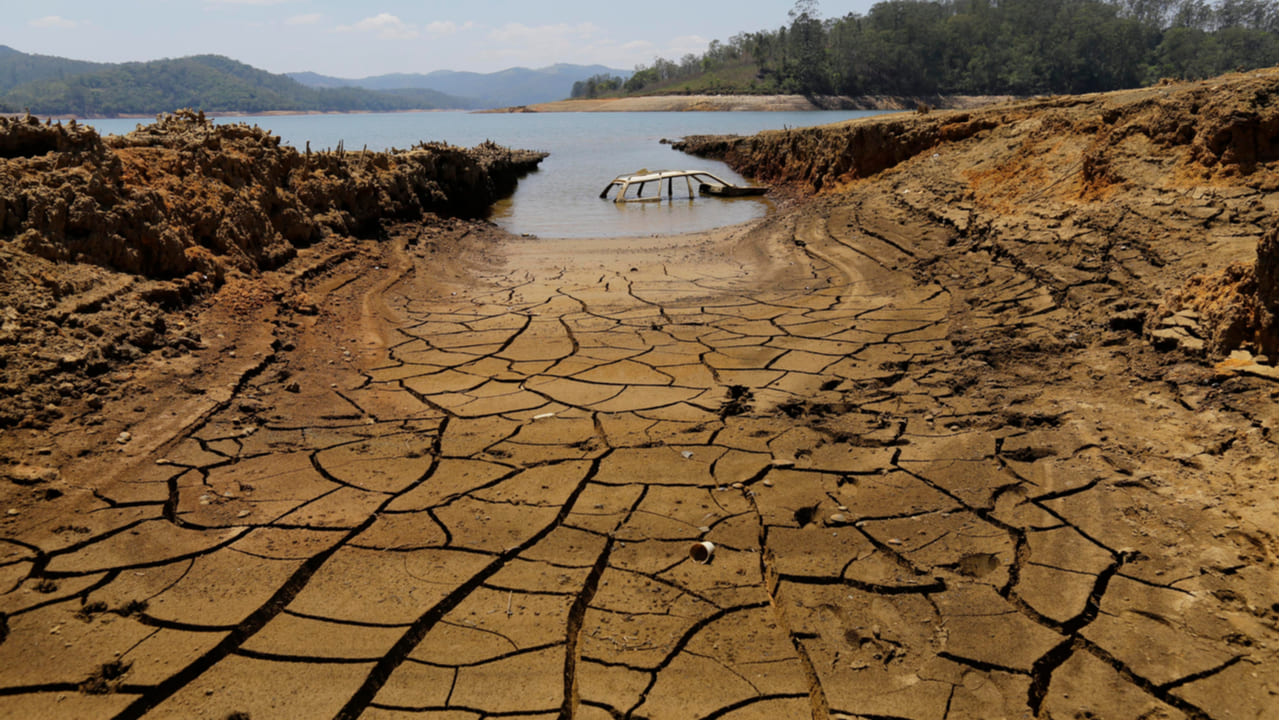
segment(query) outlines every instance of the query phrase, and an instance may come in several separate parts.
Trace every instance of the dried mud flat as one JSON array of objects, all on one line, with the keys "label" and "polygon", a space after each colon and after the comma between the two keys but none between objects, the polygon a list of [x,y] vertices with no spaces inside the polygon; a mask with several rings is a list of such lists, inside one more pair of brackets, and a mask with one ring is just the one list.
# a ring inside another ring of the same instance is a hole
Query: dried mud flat
[{"label": "dried mud flat", "polygon": [[[183,355],[152,354],[112,372],[124,391],[111,402],[69,411],[45,429],[8,428],[0,441],[11,466],[0,545],[0,704],[11,717],[396,718],[1274,718],[1277,699],[1276,383],[1274,350],[1253,345],[1226,361],[1207,319],[1222,314],[1184,289],[1222,286],[1193,276],[1236,262],[1248,267],[1276,226],[1275,71],[1230,80],[989,111],[987,126],[937,142],[859,180],[856,172],[752,225],[687,237],[581,241],[511,238],[480,222],[401,226],[386,241],[320,243],[257,282],[234,282],[192,322],[205,342]],[[1210,101],[1188,112],[1188,93],[1225,93],[1256,105],[1271,147],[1210,162],[1192,156],[1197,130],[1168,148],[1133,130],[1098,152],[1098,116],[1119,127],[1179,106],[1193,116],[1214,116]],[[781,136],[773,150],[787,171],[806,177],[804,136]],[[700,542],[715,545],[708,563],[690,557]]]}]

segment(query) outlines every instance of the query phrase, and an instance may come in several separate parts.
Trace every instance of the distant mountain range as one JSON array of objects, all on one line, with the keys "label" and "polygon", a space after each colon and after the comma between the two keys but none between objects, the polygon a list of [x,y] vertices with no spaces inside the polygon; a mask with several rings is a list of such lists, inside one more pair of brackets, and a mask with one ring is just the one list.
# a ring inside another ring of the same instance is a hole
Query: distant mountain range
[{"label": "distant mountain range", "polygon": [[470,100],[478,107],[490,108],[533,104],[569,98],[574,83],[596,75],[607,74],[628,78],[633,72],[614,69],[601,65],[556,64],[542,69],[513,68],[488,74],[442,70],[424,74],[388,74],[356,79],[347,79],[306,72],[288,73],[288,76],[311,88],[357,87],[372,90],[429,89]]},{"label": "distant mountain range", "polygon": [[331,111],[383,111],[481,108],[528,104],[567,98],[575,82],[600,73],[630,75],[600,66],[557,65],[539,70],[516,68],[489,74],[443,71],[426,74],[392,74],[353,80],[308,73],[273,74],[220,55],[206,55],[131,63],[96,63],[25,53],[0,44],[0,112],[30,112],[40,115],[74,115],[84,117],[155,114],[188,107],[210,112]]}]

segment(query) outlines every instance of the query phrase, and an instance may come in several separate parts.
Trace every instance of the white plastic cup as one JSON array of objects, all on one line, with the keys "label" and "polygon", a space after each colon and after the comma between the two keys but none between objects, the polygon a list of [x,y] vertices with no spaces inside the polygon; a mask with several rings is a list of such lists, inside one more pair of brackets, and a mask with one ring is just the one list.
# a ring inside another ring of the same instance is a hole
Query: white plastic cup
[{"label": "white plastic cup", "polygon": [[690,548],[689,553],[690,558],[694,561],[701,564],[708,564],[711,560],[716,546],[711,542],[707,541],[701,541],[693,544]]}]

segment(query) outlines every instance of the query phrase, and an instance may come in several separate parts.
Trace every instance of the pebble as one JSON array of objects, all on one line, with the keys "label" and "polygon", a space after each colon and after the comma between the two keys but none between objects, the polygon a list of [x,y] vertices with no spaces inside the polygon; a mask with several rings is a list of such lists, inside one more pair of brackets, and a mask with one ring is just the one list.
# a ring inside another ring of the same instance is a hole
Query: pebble
[{"label": "pebble", "polygon": [[132,438],[131,433],[127,431],[123,431],[116,437],[116,442],[119,444],[127,444]]},{"label": "pebble", "polygon": [[849,520],[845,514],[841,513],[833,513],[827,517],[827,524],[831,526],[838,526],[848,524]]}]

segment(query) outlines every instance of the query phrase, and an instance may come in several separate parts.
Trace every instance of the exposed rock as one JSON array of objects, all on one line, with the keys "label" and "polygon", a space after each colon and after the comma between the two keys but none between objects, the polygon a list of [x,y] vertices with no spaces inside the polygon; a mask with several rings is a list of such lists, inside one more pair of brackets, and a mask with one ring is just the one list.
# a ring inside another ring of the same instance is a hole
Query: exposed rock
[{"label": "exposed rock", "polygon": [[92,128],[77,125],[73,120],[69,125],[42,123],[34,116],[28,115],[22,118],[12,118],[0,117],[0,158],[14,158],[33,157],[53,152],[77,152],[100,153],[104,150],[101,140]]}]

